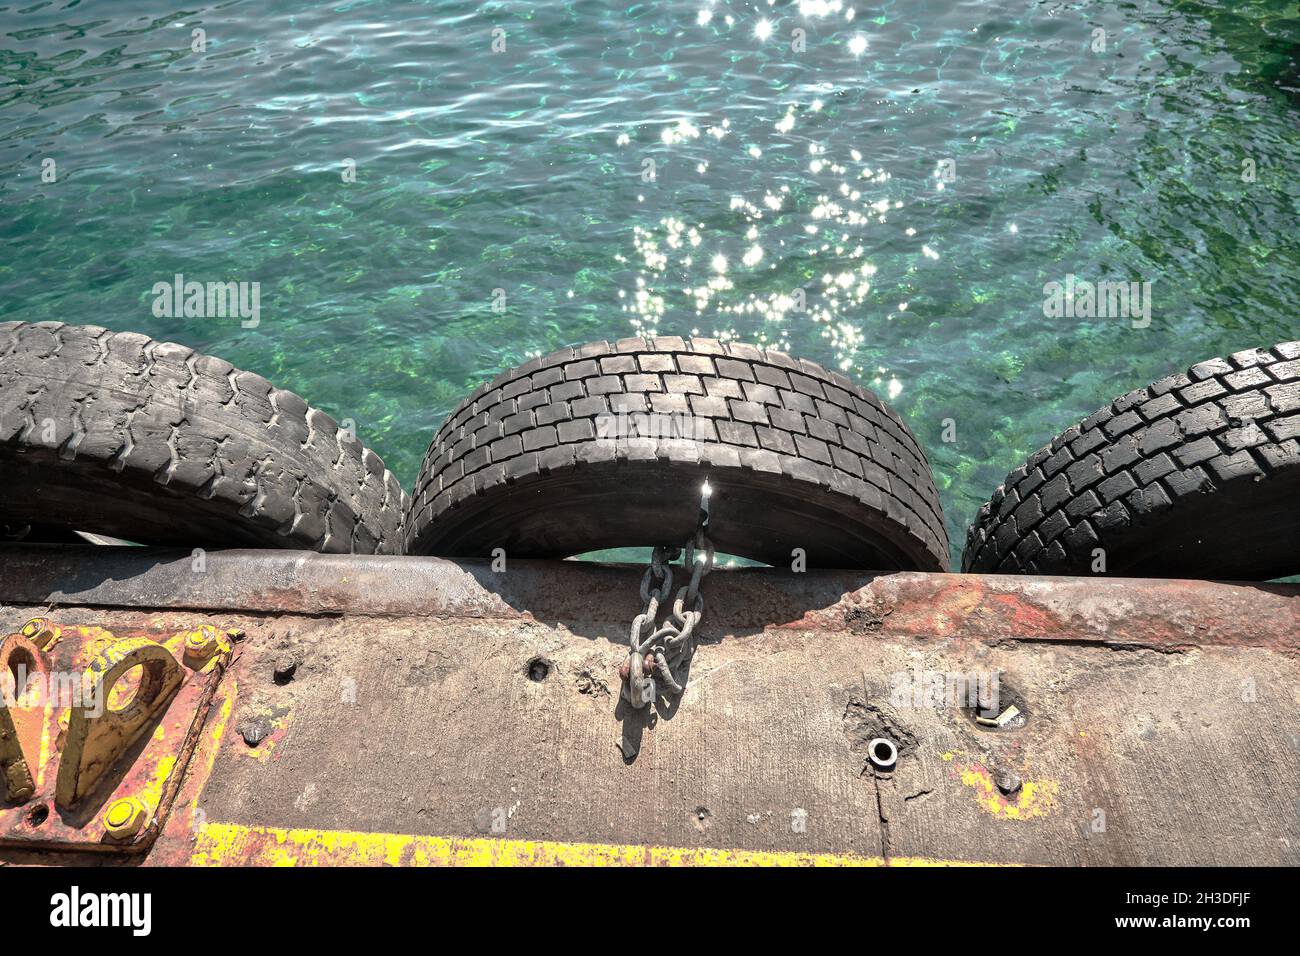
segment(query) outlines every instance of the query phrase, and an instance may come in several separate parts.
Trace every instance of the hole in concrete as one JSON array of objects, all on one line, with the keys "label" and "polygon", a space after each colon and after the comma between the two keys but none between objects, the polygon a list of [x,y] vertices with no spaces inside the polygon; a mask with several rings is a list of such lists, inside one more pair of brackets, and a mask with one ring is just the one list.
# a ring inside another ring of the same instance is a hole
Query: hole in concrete
[{"label": "hole in concrete", "polygon": [[996,732],[1016,730],[1026,725],[1030,716],[1029,707],[1025,698],[1005,672],[1000,671],[988,686],[980,686],[978,702],[973,706],[964,709],[965,716],[980,730]]},{"label": "hole in concrete", "polygon": [[49,805],[41,804],[34,806],[27,812],[26,819],[28,825],[33,828],[41,826],[45,822],[49,815]]},{"label": "hole in concrete", "polygon": [[551,666],[547,661],[540,657],[536,657],[528,662],[527,669],[527,675],[529,679],[535,682],[540,682],[545,680],[550,674]]},{"label": "hole in concrete", "polygon": [[916,735],[906,727],[892,710],[867,703],[860,695],[850,694],[843,716],[843,729],[853,752],[860,755],[864,761],[869,761],[871,756],[871,744],[878,739],[884,739],[894,743],[899,758],[916,754],[918,750],[918,741]]},{"label": "hole in concrete", "polygon": [[275,663],[272,676],[275,684],[283,686],[293,681],[299,663],[295,657],[289,656],[280,657]]},{"label": "hole in concrete", "polygon": [[692,822],[696,829],[702,831],[706,830],[711,824],[711,811],[705,807],[697,807],[692,816]]}]

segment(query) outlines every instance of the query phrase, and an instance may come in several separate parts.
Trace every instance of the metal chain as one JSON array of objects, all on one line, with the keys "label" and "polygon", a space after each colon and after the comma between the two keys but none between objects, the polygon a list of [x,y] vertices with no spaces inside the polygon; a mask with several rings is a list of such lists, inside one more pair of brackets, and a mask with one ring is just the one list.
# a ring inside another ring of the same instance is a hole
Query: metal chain
[{"label": "metal chain", "polygon": [[[714,549],[707,535],[711,489],[706,481],[702,490],[699,521],[694,535],[683,548],[655,547],[641,582],[640,593],[645,609],[633,619],[629,639],[629,658],[621,665],[622,697],[635,709],[645,708],[656,699],[661,684],[664,691],[680,696],[685,690],[681,667],[693,657],[695,646],[695,630],[704,612],[704,599],[699,589],[702,579],[713,569]],[[659,611],[667,605],[673,582],[673,561],[682,556],[681,573],[689,576],[689,582],[678,590],[665,621],[658,623]]]}]

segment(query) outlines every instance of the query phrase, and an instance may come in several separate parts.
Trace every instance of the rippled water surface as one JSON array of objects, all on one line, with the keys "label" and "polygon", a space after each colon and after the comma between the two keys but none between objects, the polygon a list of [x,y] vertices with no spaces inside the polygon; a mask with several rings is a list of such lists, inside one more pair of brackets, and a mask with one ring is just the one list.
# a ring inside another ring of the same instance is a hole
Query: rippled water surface
[{"label": "rippled water surface", "polygon": [[[772,344],[836,368],[891,398],[930,452],[957,554],[970,515],[1021,457],[1116,394],[1213,355],[1300,336],[1297,172],[1300,155],[1300,17],[1293,2],[849,2],[536,3],[232,2],[171,8],[128,0],[0,3],[0,318],[94,323],[182,342],[260,373],[356,427],[409,488],[432,432],[463,394],[505,367],[559,346],[646,332],[707,335]],[[1152,282],[1151,322],[1044,317],[1043,285],[1070,275]],[[193,279],[261,282],[261,322],[154,317],[152,286],[179,273]]]}]

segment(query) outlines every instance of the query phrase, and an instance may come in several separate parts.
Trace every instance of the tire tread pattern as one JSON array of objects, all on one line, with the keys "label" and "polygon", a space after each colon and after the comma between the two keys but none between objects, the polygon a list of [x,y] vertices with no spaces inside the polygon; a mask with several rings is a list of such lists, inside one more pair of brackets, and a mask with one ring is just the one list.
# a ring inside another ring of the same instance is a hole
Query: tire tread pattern
[{"label": "tire tread pattern", "polygon": [[[411,498],[407,521],[407,553],[420,553],[440,517],[468,497],[484,494],[500,484],[623,457],[668,459],[769,472],[848,496],[883,513],[947,568],[948,541],[928,459],[895,410],[844,376],[778,351],[745,344],[661,336],[594,343],[537,357],[480,386],[448,416],[432,440]],[[655,436],[616,444],[596,440],[598,416],[622,414],[686,414],[702,428],[704,441]]]},{"label": "tire tread pattern", "polygon": [[376,454],[342,431],[333,418],[255,374],[177,344],[159,342],[137,333],[119,333],[93,326],[8,321],[0,324],[0,455],[35,455],[47,457],[52,468],[92,464],[145,493],[184,524],[184,507],[175,501],[187,497],[203,499],[271,545],[333,552],[401,553],[406,498],[401,486]]},{"label": "tire tread pattern", "polygon": [[1267,349],[1251,349],[1206,361],[1122,396],[1056,437],[1008,475],[968,528],[962,570],[1036,574],[1086,573],[1093,549],[1105,546],[1108,537],[1164,517],[1184,499],[1213,492],[1232,481],[1266,479],[1286,469],[1300,469],[1300,342],[1286,342]]}]

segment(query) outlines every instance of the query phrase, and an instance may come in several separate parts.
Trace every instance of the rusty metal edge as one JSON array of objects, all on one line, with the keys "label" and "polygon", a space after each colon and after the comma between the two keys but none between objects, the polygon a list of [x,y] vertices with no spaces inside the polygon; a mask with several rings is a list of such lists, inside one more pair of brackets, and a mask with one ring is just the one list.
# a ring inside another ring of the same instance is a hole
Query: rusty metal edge
[{"label": "rusty metal edge", "polygon": [[[505,571],[496,571],[489,560],[328,554],[274,550],[226,550],[196,554],[176,549],[63,545],[10,545],[0,547],[0,603],[142,610],[184,610],[274,615],[412,617],[608,624],[622,629],[635,601],[641,568],[584,562],[509,560]],[[1149,579],[1054,577],[819,570],[800,573],[768,568],[731,569],[710,579],[710,620],[738,635],[773,627],[854,632],[865,636],[966,639],[988,642],[1097,643],[1116,648],[1149,648],[1172,652],[1203,646],[1265,647],[1290,653],[1300,649],[1300,585]]]}]

